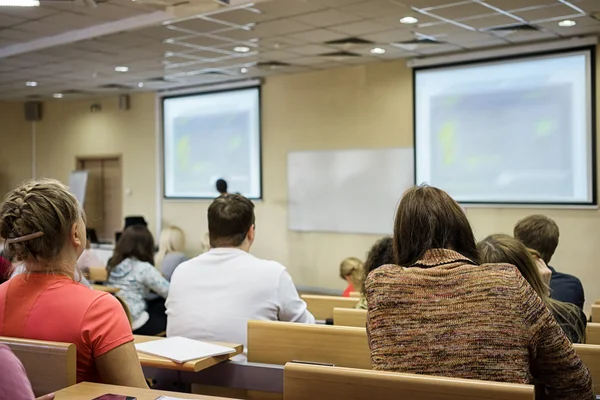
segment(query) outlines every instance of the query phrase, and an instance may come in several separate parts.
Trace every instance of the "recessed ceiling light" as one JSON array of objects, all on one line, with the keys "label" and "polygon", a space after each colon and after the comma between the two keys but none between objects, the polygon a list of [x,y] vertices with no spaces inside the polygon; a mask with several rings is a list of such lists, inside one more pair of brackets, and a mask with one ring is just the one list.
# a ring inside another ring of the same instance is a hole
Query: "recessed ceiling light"
[{"label": "recessed ceiling light", "polygon": [[248,69],[244,67],[240,69],[240,71],[243,75],[244,74],[248,72]]},{"label": "recessed ceiling light", "polygon": [[414,24],[418,22],[418,19],[414,17],[410,16],[407,16],[400,19],[399,22],[403,24]]},{"label": "recessed ceiling light", "polygon": [[572,20],[564,20],[562,21],[561,21],[557,24],[561,27],[572,27],[576,25],[576,22]]},{"label": "recessed ceiling light", "polygon": [[0,6],[6,6],[25,7],[37,7],[40,5],[39,0],[0,0]]},{"label": "recessed ceiling light", "polygon": [[380,55],[385,53],[386,51],[385,49],[378,47],[374,47],[376,48],[372,48],[370,51],[371,54]]},{"label": "recessed ceiling light", "polygon": [[54,92],[53,97],[57,99],[63,98],[63,94],[61,93],[55,93]]},{"label": "recessed ceiling light", "polygon": [[35,81],[27,81],[26,84],[26,86],[31,87],[35,87],[39,84]]},{"label": "recessed ceiling light", "polygon": [[144,84],[143,82],[139,82],[137,85],[138,88],[141,88],[145,85]]},{"label": "recessed ceiling light", "polygon": [[129,70],[130,69],[126,66],[117,66],[113,69],[117,72],[128,72]]},{"label": "recessed ceiling light", "polygon": [[250,48],[246,46],[237,46],[233,48],[233,51],[240,53],[246,53],[250,51]]}]

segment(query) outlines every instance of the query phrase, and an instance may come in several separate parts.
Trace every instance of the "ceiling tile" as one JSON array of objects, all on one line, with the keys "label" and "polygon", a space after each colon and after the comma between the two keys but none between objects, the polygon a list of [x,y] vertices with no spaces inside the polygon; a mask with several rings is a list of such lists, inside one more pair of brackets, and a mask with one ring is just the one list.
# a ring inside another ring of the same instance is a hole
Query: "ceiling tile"
[{"label": "ceiling tile", "polygon": [[531,22],[553,18],[566,17],[571,17],[579,13],[573,9],[563,4],[557,4],[549,6],[526,10],[522,10],[512,11],[511,13]]},{"label": "ceiling tile", "polygon": [[580,8],[589,13],[595,13],[600,12],[600,2],[597,0],[582,0],[575,3],[574,4],[579,8]]},{"label": "ceiling tile", "polygon": [[211,15],[211,19],[212,18],[231,23],[240,25],[244,25],[263,21],[273,19],[275,19],[268,14],[269,13],[261,12],[258,9],[252,8],[245,9],[233,10],[221,13],[215,15]]},{"label": "ceiling tile", "polygon": [[54,14],[45,18],[42,22],[55,24],[67,28],[76,29],[87,28],[104,22],[103,20],[84,15],[81,15],[65,12],[64,13]]},{"label": "ceiling tile", "polygon": [[42,5],[43,6],[37,7],[6,7],[2,9],[2,14],[24,19],[27,20],[33,20],[43,18],[57,13],[57,11],[46,7]]},{"label": "ceiling tile", "polygon": [[394,15],[390,15],[374,19],[373,22],[386,26],[390,28],[401,27],[408,29],[414,29],[424,24],[436,23],[440,23],[444,22],[436,18],[428,15],[417,13],[411,13],[410,16],[416,17],[420,23],[413,25],[409,25],[400,23],[399,20],[402,16]]},{"label": "ceiling tile", "polygon": [[504,14],[497,13],[491,15],[480,17],[457,20],[462,24],[467,25],[477,29],[482,29],[492,27],[509,25],[513,24],[522,23],[519,20],[508,16]]},{"label": "ceiling tile", "polygon": [[338,50],[328,47],[319,45],[307,45],[305,46],[291,48],[290,50],[297,54],[304,55],[316,55],[333,52]]},{"label": "ceiling tile", "polygon": [[0,14],[0,29],[20,24],[25,22],[28,20],[21,18],[17,17],[6,14]]},{"label": "ceiling tile", "polygon": [[267,37],[271,37],[277,35],[284,35],[302,31],[312,30],[312,27],[302,22],[293,20],[277,20],[275,21],[271,21],[258,24],[253,30],[253,32],[256,36],[260,38]]},{"label": "ceiling tile", "polygon": [[287,60],[298,57],[298,54],[290,53],[292,52],[280,51],[261,51],[258,56],[260,60],[264,60],[277,61]]},{"label": "ceiling tile", "polygon": [[430,46],[422,47],[424,48],[418,50],[419,54],[428,55],[436,54],[453,53],[463,50],[461,48],[456,46],[450,45],[432,45],[434,46]]},{"label": "ceiling tile", "polygon": [[372,0],[350,5],[343,7],[344,12],[361,17],[361,18],[372,19],[385,16],[392,16],[398,19],[412,12],[409,8],[398,4],[383,0]]},{"label": "ceiling tile", "polygon": [[224,28],[227,26],[220,23],[215,22],[206,20],[201,18],[195,18],[189,20],[175,23],[170,25],[172,26],[200,33],[205,33],[214,31],[220,29]]},{"label": "ceiling tile", "polygon": [[38,37],[42,37],[51,35],[55,35],[66,32],[71,29],[66,27],[56,24],[46,22],[42,21],[32,21],[23,23],[18,26],[19,30],[36,33]]},{"label": "ceiling tile", "polygon": [[554,4],[558,4],[558,0],[529,0],[525,1],[521,0],[485,0],[486,3],[492,6],[505,10],[511,10],[518,9],[529,8]]},{"label": "ceiling tile", "polygon": [[337,25],[345,23],[353,22],[359,20],[360,18],[354,15],[345,13],[334,9],[327,10],[321,11],[314,13],[298,16],[292,18],[293,21],[298,21],[312,26],[323,27]]},{"label": "ceiling tile", "polygon": [[428,11],[430,13],[444,18],[453,20],[457,19],[461,19],[470,17],[487,15],[492,14],[496,12],[490,8],[476,3],[470,3],[466,4],[461,4],[445,7],[435,8]]},{"label": "ceiling tile", "polygon": [[366,34],[381,32],[390,29],[386,26],[372,21],[366,20],[364,21],[360,21],[347,24],[334,26],[330,28],[331,30],[342,33],[352,36],[356,36]]},{"label": "ceiling tile", "polygon": [[303,41],[296,39],[291,36],[282,36],[284,37],[262,38],[257,42],[260,48],[267,49],[278,50],[300,45],[304,44]]},{"label": "ceiling tile", "polygon": [[414,35],[410,30],[406,29],[394,29],[396,30],[391,30],[374,34],[362,35],[361,38],[371,41],[375,43],[389,43],[406,41],[414,39]]},{"label": "ceiling tile", "polygon": [[268,20],[273,19],[309,13],[324,9],[327,7],[321,0],[314,2],[308,2],[304,0],[277,0],[275,1],[268,1],[259,3],[254,6],[255,9],[261,10]]},{"label": "ceiling tile", "polygon": [[518,33],[510,34],[503,38],[513,43],[517,43],[534,41],[543,40],[557,39],[557,35],[552,33],[542,32],[516,32]]},{"label": "ceiling tile", "polygon": [[18,43],[20,43],[35,39],[40,35],[34,32],[22,31],[10,28],[12,29],[4,29],[0,30],[0,40],[5,39],[13,40]]},{"label": "ceiling tile", "polygon": [[329,7],[338,7],[345,6],[353,4],[358,3],[365,0],[308,0],[310,3],[315,4],[320,4]]},{"label": "ceiling tile", "polygon": [[286,61],[289,63],[295,65],[313,65],[325,63],[330,61],[325,57],[322,57],[314,56],[312,57],[301,57],[288,60]]},{"label": "ceiling tile", "polygon": [[427,8],[442,6],[450,4],[461,4],[461,3],[465,4],[470,3],[470,0],[463,0],[465,1],[459,0],[404,0],[402,3],[407,6],[412,7],[424,9],[429,9]]},{"label": "ceiling tile", "polygon": [[303,42],[316,43],[322,43],[327,41],[340,39],[345,37],[348,35],[338,32],[334,32],[330,30],[324,29],[317,29],[313,30],[307,31],[291,34],[286,37],[299,40]]}]

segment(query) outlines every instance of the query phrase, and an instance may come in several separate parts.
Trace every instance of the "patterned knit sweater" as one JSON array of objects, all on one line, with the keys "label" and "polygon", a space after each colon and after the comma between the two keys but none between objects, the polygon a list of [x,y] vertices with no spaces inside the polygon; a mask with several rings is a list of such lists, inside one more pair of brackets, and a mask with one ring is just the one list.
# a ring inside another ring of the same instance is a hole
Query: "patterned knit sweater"
[{"label": "patterned knit sweater", "polygon": [[536,385],[536,398],[571,400],[587,400],[594,399],[591,377],[551,313],[515,267],[507,264],[477,265],[457,252],[441,249],[427,251],[423,259],[410,268],[388,265],[374,270],[365,281],[365,292],[368,305],[367,326],[373,369],[380,370]]}]

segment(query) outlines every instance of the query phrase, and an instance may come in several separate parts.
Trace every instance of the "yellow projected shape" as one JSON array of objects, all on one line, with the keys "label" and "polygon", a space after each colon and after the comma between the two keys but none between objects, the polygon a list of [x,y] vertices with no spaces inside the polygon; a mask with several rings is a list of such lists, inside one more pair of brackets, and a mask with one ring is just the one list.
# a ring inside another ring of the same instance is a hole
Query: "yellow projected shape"
[{"label": "yellow projected shape", "polygon": [[536,127],[536,136],[539,137],[544,137],[550,135],[555,128],[555,122],[549,119],[542,119],[537,122]]},{"label": "yellow projected shape", "polygon": [[455,152],[456,144],[456,124],[453,120],[452,122],[448,122],[443,125],[438,134],[438,138],[440,142],[442,150],[444,164],[449,165],[454,164],[456,156]]},{"label": "yellow projected shape", "polygon": [[180,169],[184,170],[188,168],[190,164],[190,139],[188,136],[184,136],[177,142],[176,149],[177,157]]},{"label": "yellow projected shape", "polygon": [[230,138],[229,143],[229,149],[232,151],[239,149],[242,145],[243,139],[241,135],[237,135]]}]

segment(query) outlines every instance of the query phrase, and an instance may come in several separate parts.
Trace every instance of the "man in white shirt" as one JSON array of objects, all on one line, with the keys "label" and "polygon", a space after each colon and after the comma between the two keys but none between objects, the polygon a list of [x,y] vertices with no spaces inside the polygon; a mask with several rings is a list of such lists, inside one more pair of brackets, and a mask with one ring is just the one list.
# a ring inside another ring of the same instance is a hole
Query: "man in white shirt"
[{"label": "man in white shirt", "polygon": [[300,298],[291,278],[284,266],[276,262],[259,259],[249,253],[255,237],[254,203],[240,195],[234,194],[215,199],[208,209],[208,225],[211,250],[179,265],[173,273],[168,297],[166,301],[167,315],[167,336],[181,336],[199,340],[241,343],[247,348],[247,321],[252,320],[263,320],[314,323],[315,319],[307,309],[306,303]]}]

